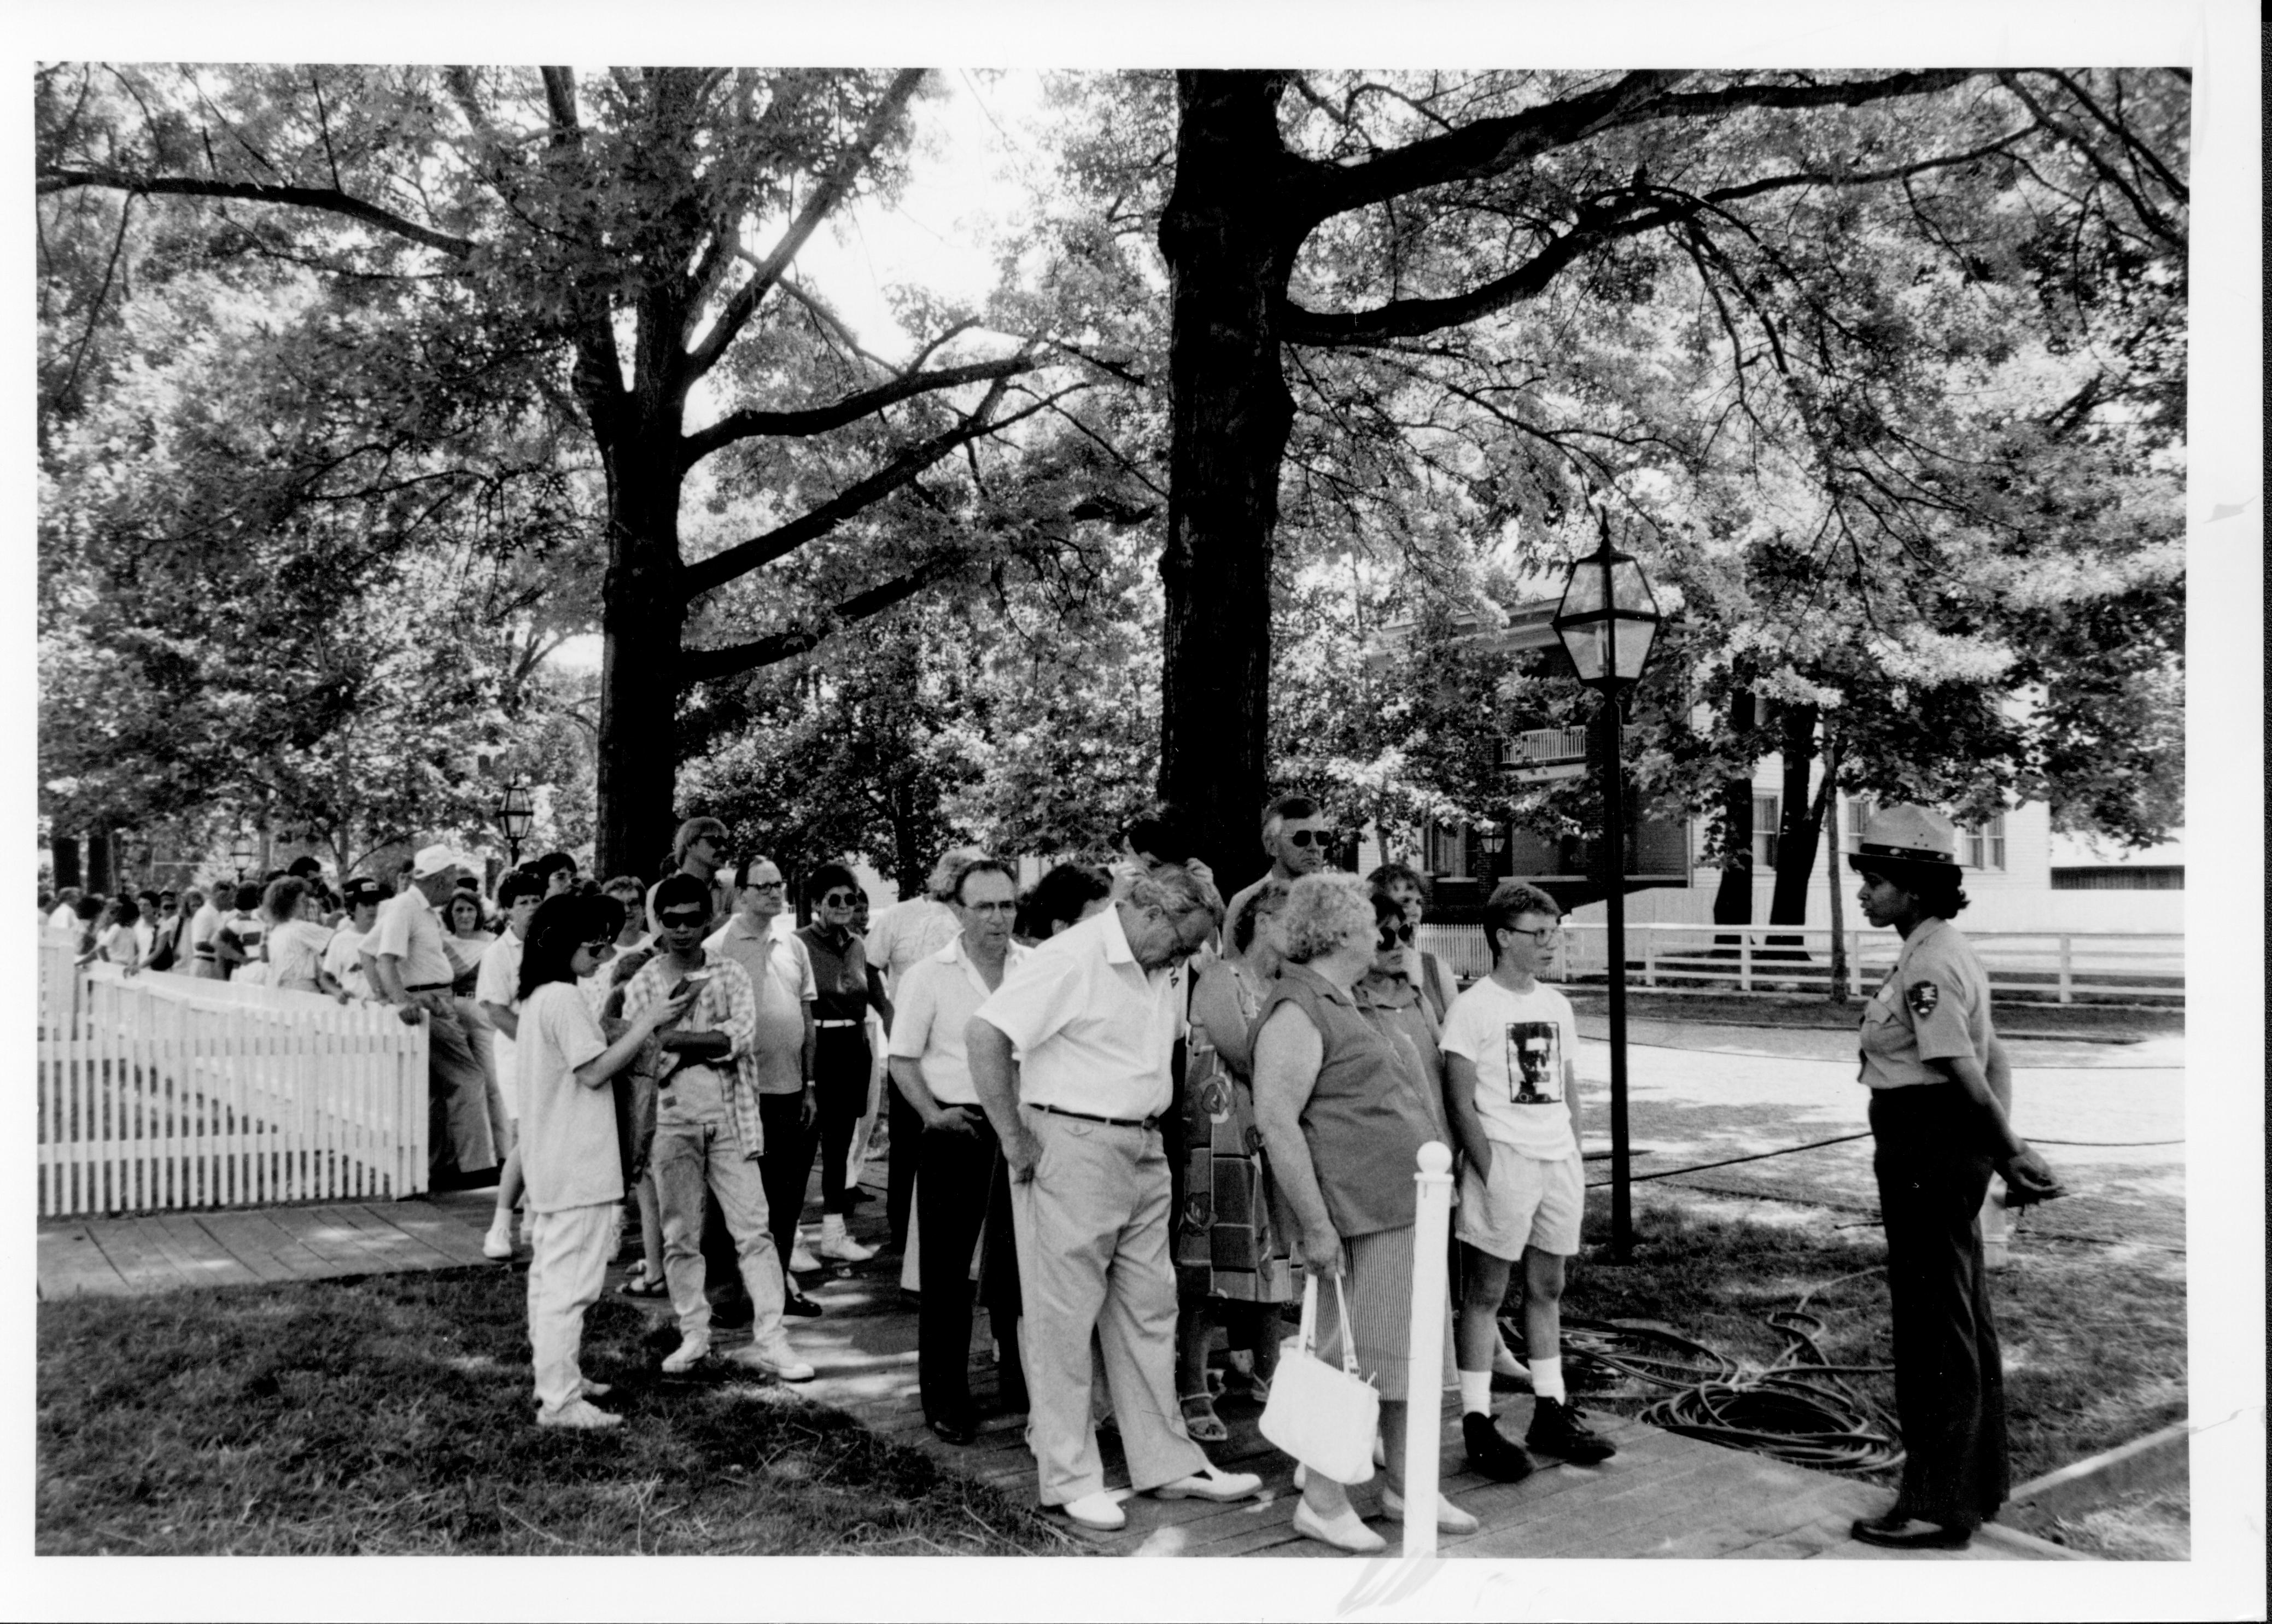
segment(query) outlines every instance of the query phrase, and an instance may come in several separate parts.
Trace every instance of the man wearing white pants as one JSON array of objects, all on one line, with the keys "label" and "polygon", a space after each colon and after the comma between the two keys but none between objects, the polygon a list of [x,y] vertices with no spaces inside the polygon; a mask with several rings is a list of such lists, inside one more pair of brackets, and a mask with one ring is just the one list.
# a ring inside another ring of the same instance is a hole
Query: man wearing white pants
[{"label": "man wearing white pants", "polygon": [[1087,1528],[1118,1529],[1126,1517],[1105,1488],[1091,1417],[1091,1334],[1099,1341],[1133,1489],[1169,1498],[1243,1499],[1260,1488],[1257,1476],[1220,1472],[1190,1438],[1174,1394],[1175,1283],[1168,1256],[1170,1172],[1157,1121],[1171,1103],[1171,1053],[1183,1014],[1181,963],[1207,940],[1222,916],[1214,887],[1182,867],[1148,872],[1117,903],[1051,939],[1009,971],[965,1027],[965,1046],[972,1082],[1009,1164],[1024,1317],[1020,1323],[1041,1501]]}]

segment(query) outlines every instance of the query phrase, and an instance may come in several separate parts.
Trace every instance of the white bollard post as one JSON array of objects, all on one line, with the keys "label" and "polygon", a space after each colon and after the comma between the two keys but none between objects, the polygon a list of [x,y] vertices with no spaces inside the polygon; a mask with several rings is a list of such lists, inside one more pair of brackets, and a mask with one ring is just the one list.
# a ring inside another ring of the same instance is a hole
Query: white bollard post
[{"label": "white bollard post", "polygon": [[1417,1157],[1413,1286],[1409,1328],[1404,1475],[1403,1558],[1433,1557],[1437,1543],[1437,1503],[1442,1427],[1440,1373],[1447,1288],[1446,1261],[1452,1186],[1450,1149],[1432,1140],[1421,1147]]}]

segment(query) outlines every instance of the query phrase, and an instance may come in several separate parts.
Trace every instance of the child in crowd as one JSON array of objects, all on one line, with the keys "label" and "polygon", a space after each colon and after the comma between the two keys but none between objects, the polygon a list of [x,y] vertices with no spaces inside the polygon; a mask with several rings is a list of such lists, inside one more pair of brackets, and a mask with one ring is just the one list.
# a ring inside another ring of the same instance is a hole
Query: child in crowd
[{"label": "child in crowd", "polygon": [[609,1388],[583,1378],[578,1359],[584,1314],[600,1295],[624,1186],[609,1079],[632,1063],[657,1029],[681,1016],[692,1000],[692,992],[651,1003],[612,1045],[577,984],[612,955],[624,910],[613,899],[568,894],[546,899],[534,911],[520,967],[516,1056],[521,1114],[519,1148],[533,1256],[528,1280],[528,1312],[539,1426],[585,1430],[617,1427],[623,1418],[590,1403]]},{"label": "child in crowd", "polygon": [[1566,1260],[1578,1253],[1584,1201],[1574,1015],[1564,994],[1536,981],[1559,933],[1560,908],[1545,891],[1513,879],[1498,886],[1487,905],[1485,924],[1494,961],[1491,975],[1462,992],[1452,1005],[1439,1042],[1448,1069],[1447,1103],[1465,1162],[1454,1231],[1463,1246],[1465,1284],[1454,1338],[1469,1467],[1499,1481],[1517,1481],[1533,1470],[1528,1454],[1496,1430],[1489,1395],[1500,1311],[1514,1261],[1524,1265],[1526,1343],[1536,1405],[1526,1441],[1531,1448],[1574,1463],[1596,1463],[1615,1454],[1614,1445],[1588,1429],[1567,1397],[1559,1356],[1559,1310]]}]

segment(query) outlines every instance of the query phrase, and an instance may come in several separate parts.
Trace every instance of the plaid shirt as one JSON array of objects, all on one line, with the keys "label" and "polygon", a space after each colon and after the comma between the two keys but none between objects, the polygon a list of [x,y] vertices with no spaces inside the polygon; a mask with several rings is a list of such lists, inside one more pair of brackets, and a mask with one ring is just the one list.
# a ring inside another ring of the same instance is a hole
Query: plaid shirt
[{"label": "plaid shirt", "polygon": [[[721,1031],[729,1037],[728,1064],[691,1059],[682,1063],[708,1065],[721,1078],[722,1091],[746,1160],[759,1157],[764,1147],[755,1043],[759,1008],[754,988],[744,966],[721,954],[705,954],[701,967],[713,972],[675,1029],[684,1032]],[[639,969],[625,988],[622,1014],[627,1022],[636,1022],[646,1008],[664,1001],[680,974],[669,968],[667,954],[659,954]]]}]

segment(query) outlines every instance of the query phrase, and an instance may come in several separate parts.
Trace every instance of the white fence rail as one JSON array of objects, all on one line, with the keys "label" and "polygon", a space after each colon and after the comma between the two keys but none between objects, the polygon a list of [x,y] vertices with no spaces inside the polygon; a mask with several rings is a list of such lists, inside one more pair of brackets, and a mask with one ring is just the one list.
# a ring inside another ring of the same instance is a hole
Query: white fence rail
[{"label": "white fence rail", "polygon": [[[2182,935],[2065,932],[1967,932],[1998,997],[2015,1001],[2181,1002],[2185,995],[2185,943]],[[1768,992],[1828,994],[1832,932],[1823,928],[1637,924],[1626,926],[1627,988],[1707,995]],[[1603,980],[1608,974],[1605,924],[1568,924],[1546,976],[1555,982]],[[1482,925],[1423,924],[1418,945],[1445,959],[1465,981],[1489,973],[1490,955]],[[1890,931],[1845,932],[1849,994],[1865,997],[1874,989],[1895,961],[1900,939]]]},{"label": "white fence rail", "polygon": [[404,1025],[390,1008],[339,1004],[320,995],[154,972],[126,977],[108,964],[73,970],[69,936],[42,933],[37,1076],[39,1199],[42,1216],[337,1199],[396,1199],[427,1187],[428,1096],[425,1028]]}]

